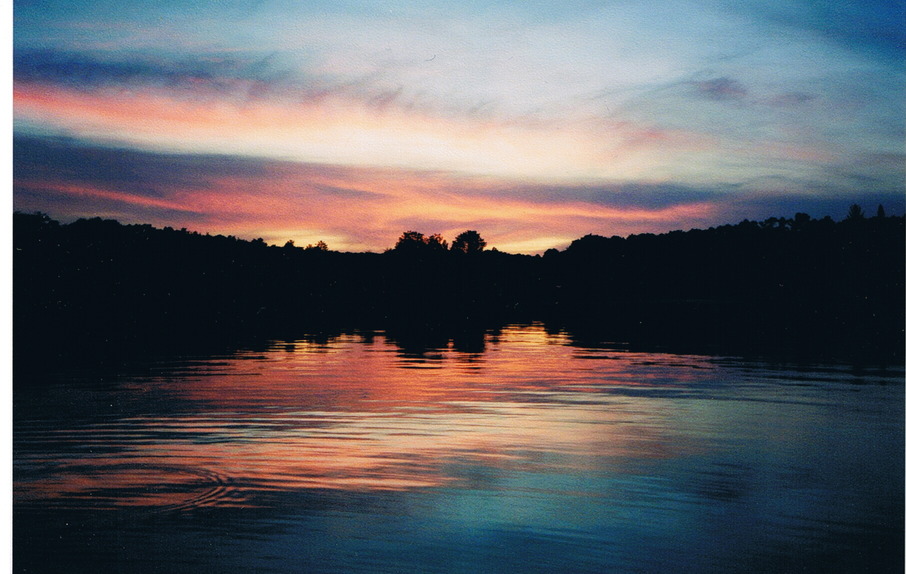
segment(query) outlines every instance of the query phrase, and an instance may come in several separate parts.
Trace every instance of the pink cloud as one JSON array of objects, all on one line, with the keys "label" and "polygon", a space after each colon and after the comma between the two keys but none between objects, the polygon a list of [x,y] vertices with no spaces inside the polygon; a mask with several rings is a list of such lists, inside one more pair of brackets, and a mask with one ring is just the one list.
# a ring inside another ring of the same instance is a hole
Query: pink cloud
[{"label": "pink cloud", "polygon": [[104,189],[90,185],[76,184],[60,181],[25,181],[17,180],[14,187],[24,190],[36,191],[48,194],[57,194],[81,197],[90,200],[108,200],[124,204],[128,206],[163,208],[164,209],[188,212],[193,210],[180,202],[156,199],[115,189]]},{"label": "pink cloud", "polygon": [[615,234],[681,228],[691,221],[701,221],[713,215],[714,207],[706,201],[694,200],[653,207],[609,205],[587,199],[557,200],[557,188],[551,188],[548,199],[539,200],[539,192],[522,197],[517,193],[502,194],[514,184],[510,181],[487,178],[471,178],[442,173],[384,169],[323,168],[309,165],[273,162],[260,164],[257,168],[229,174],[206,173],[202,163],[192,176],[146,183],[152,188],[146,196],[128,189],[130,183],[103,183],[29,179],[15,182],[19,192],[41,193],[47,198],[58,196],[81,201],[83,214],[94,209],[126,222],[185,227],[203,232],[228,234],[246,238],[262,237],[275,245],[291,239],[302,245],[324,240],[335,250],[379,251],[392,246],[401,232],[413,228],[450,237],[466,229],[478,227],[494,247],[512,252],[539,252],[551,247],[560,247],[587,233]]},{"label": "pink cloud", "polygon": [[479,118],[471,115],[450,116],[396,105],[395,98],[389,98],[377,107],[370,99],[343,91],[312,99],[309,95],[269,94],[237,100],[226,96],[203,81],[198,89],[165,90],[153,88],[138,90],[103,88],[84,90],[32,82],[17,82],[13,92],[16,117],[82,138],[147,149],[188,153],[217,153],[351,166],[390,166],[408,169],[437,170],[546,181],[628,180],[647,177],[652,172],[663,173],[677,159],[697,150],[717,147],[711,139],[686,131],[639,125],[625,121],[600,121]]}]

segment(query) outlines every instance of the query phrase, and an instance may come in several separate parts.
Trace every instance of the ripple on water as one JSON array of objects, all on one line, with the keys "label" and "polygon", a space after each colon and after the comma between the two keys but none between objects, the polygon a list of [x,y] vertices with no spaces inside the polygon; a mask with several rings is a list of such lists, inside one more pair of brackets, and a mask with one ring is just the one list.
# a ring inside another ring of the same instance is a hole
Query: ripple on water
[{"label": "ripple on water", "polygon": [[230,477],[211,469],[149,464],[122,463],[105,465],[73,464],[58,470],[51,476],[31,481],[19,481],[15,494],[16,505],[27,506],[31,505],[71,509],[90,509],[101,510],[128,507],[159,512],[179,512],[215,506],[222,507],[248,506],[246,495]]}]

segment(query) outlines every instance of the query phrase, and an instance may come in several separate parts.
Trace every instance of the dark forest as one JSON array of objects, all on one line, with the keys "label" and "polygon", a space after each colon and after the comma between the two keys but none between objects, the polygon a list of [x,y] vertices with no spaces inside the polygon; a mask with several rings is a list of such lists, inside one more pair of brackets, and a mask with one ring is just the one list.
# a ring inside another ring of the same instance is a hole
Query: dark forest
[{"label": "dark forest", "polygon": [[353,329],[379,329],[427,347],[515,322],[543,321],[549,329],[566,329],[581,341],[717,353],[750,353],[787,357],[902,362],[904,340],[904,216],[865,215],[857,205],[842,222],[803,214],[696,230],[619,237],[583,236],[561,251],[550,249],[542,256],[514,255],[487,248],[479,232],[464,232],[449,245],[443,237],[408,230],[384,253],[332,252],[326,244],[269,246],[262,241],[93,219],[61,224],[42,214],[14,213],[14,369],[75,360],[114,361],[136,353],[177,350],[203,344],[230,344],[254,338],[280,338]]}]

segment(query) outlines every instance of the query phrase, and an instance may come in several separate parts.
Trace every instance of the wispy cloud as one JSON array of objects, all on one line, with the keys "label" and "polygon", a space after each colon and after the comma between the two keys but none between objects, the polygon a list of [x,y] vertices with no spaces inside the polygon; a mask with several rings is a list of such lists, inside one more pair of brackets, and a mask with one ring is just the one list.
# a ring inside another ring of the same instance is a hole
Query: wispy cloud
[{"label": "wispy cloud", "polygon": [[385,100],[376,114],[374,101],[350,99],[347,92],[340,98],[323,99],[265,98],[240,102],[202,96],[186,98],[165,88],[126,92],[114,89],[71,89],[67,86],[21,81],[13,89],[17,121],[54,127],[60,134],[146,149],[198,153],[215,153],[349,165],[386,166],[561,181],[600,178],[622,180],[644,176],[648,169],[663,167],[675,155],[714,145],[714,141],[689,132],[604,119],[578,118],[556,122],[515,118],[505,121],[437,116],[397,107]]},{"label": "wispy cloud", "polygon": [[237,1],[150,4],[124,0],[114,9],[91,0],[15,2],[14,129],[19,135],[69,137],[69,142],[39,152],[18,140],[19,158],[35,153],[33,162],[16,161],[16,204],[64,205],[71,215],[97,209],[135,219],[142,213],[163,224],[166,216],[279,239],[289,234],[329,235],[337,244],[374,249],[392,242],[389,229],[423,222],[442,231],[486,225],[513,246],[549,244],[587,232],[616,233],[683,227],[758,215],[764,196],[813,206],[816,199],[902,196],[906,169],[898,160],[906,132],[903,2],[825,3],[765,0],[744,4],[729,1],[507,2],[460,3]]},{"label": "wispy cloud", "polygon": [[199,97],[211,97],[232,98],[266,92],[269,88],[286,85],[287,71],[276,69],[268,57],[242,60],[234,57],[212,56],[174,59],[147,55],[134,55],[125,58],[115,54],[104,57],[78,52],[62,52],[45,50],[17,50],[12,66],[16,83],[36,83],[65,86],[75,89],[94,90],[109,88],[142,90],[147,89],[169,90],[176,94],[190,93]]},{"label": "wispy cloud", "polygon": [[748,95],[748,90],[739,82],[733,79],[725,77],[722,77],[705,81],[695,82],[694,85],[700,94],[707,98],[715,100],[736,100],[744,98]]},{"label": "wispy cloud", "polygon": [[[619,235],[708,226],[730,221],[807,211],[806,207],[831,207],[844,214],[849,204],[832,190],[771,193],[758,186],[739,185],[699,188],[659,182],[600,185],[526,184],[507,179],[398,169],[346,167],[233,157],[160,154],[80,145],[70,140],[19,138],[14,147],[15,208],[26,211],[40,210],[62,219],[100,215],[127,222],[184,227],[204,232],[231,234],[250,239],[259,236],[276,245],[293,238],[299,245],[324,240],[334,249],[380,251],[391,246],[402,231],[414,229],[451,236],[468,228],[478,228],[496,248],[518,252],[539,252],[551,247],[562,247],[585,233]],[[903,209],[902,196],[865,193],[859,198],[867,205],[883,202],[892,213]],[[791,182],[777,182],[777,189],[789,189]]]}]

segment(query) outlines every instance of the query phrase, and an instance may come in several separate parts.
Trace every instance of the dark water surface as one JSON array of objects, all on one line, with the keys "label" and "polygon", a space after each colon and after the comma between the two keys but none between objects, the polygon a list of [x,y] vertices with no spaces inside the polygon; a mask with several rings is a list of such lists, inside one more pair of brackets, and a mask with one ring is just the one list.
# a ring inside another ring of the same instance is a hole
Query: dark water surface
[{"label": "dark water surface", "polygon": [[537,325],[507,328],[475,342],[413,352],[380,333],[356,333],[320,340],[276,341],[262,349],[146,363],[114,372],[71,371],[39,381],[14,382],[14,569],[19,572],[903,572],[904,527],[904,374],[902,368],[777,364],[722,357],[645,353],[616,348],[584,348]]}]

